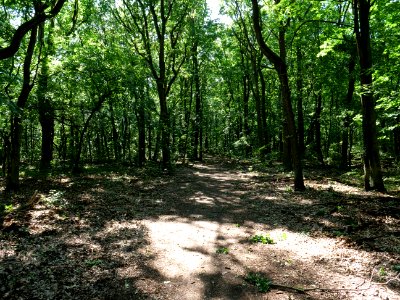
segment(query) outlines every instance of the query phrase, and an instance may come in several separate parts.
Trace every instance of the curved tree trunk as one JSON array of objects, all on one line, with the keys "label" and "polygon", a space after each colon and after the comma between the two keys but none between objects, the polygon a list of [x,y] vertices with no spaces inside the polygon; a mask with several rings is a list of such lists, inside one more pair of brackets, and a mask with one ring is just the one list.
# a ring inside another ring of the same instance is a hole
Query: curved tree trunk
[{"label": "curved tree trunk", "polygon": [[19,186],[20,153],[21,145],[21,138],[22,124],[21,126],[22,119],[21,114],[25,106],[31,91],[33,87],[33,83],[31,83],[31,65],[37,38],[38,27],[36,25],[31,31],[29,42],[23,66],[23,79],[22,88],[17,101],[17,106],[20,111],[14,114],[11,118],[11,138],[7,164],[6,186],[6,190],[18,190]]},{"label": "curved tree trunk", "polygon": [[[280,82],[282,97],[282,103],[285,115],[285,119],[287,123],[287,137],[290,141],[291,152],[291,156],[293,164],[295,178],[294,179],[294,190],[301,191],[305,189],[303,176],[302,163],[300,152],[298,148],[298,139],[296,130],[295,121],[291,100],[291,96],[288,76],[287,72],[286,57],[285,32],[283,25],[281,27],[279,31],[279,39],[280,55],[278,55],[269,48],[262,37],[262,32],[260,23],[259,8],[257,0],[252,0],[253,16],[253,23],[257,41],[260,46],[262,52],[269,61],[273,64],[276,71],[277,71]],[[276,0],[276,4],[280,2]]]}]

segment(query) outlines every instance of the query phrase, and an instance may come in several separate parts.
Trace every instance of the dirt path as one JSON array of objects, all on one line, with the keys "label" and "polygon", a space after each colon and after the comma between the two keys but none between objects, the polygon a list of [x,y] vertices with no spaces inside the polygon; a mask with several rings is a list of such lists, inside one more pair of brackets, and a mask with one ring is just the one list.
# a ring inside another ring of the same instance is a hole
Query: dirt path
[{"label": "dirt path", "polygon": [[[356,243],[374,230],[381,230],[376,225],[365,228],[361,225],[354,225],[348,220],[366,221],[365,212],[358,208],[360,200],[385,196],[369,194],[333,181],[326,182],[307,180],[307,193],[294,193],[290,187],[291,183],[284,173],[257,173],[246,165],[236,168],[208,160],[207,164],[196,164],[190,167],[179,167],[175,176],[159,176],[147,177],[118,173],[110,175],[89,175],[84,178],[60,178],[59,182],[38,183],[39,197],[34,207],[22,217],[16,214],[10,216],[6,221],[8,228],[13,224],[18,229],[2,234],[0,242],[0,294],[9,299],[206,299],[400,299],[400,285],[396,277],[400,267],[398,256],[400,244],[389,234],[375,241],[379,244],[389,245],[387,238],[391,239],[390,248],[379,252],[369,244]],[[259,274],[257,281],[261,286],[268,277],[272,282],[269,293],[260,293],[252,283],[244,281],[251,274]],[[399,228],[398,216],[385,214],[387,223],[379,225],[392,232]],[[253,243],[249,240],[256,235],[269,237],[271,244]],[[303,294],[284,286],[308,290]],[[363,207],[376,205],[372,199]],[[397,200],[387,196],[386,204]]]}]

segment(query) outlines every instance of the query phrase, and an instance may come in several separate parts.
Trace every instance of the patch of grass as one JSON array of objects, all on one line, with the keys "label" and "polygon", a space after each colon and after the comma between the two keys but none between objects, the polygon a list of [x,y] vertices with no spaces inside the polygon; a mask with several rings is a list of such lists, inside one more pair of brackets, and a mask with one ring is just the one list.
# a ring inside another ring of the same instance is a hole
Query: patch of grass
[{"label": "patch of grass", "polygon": [[100,259],[94,259],[92,260],[87,260],[86,259],[85,264],[89,267],[99,266],[104,264],[104,261]]},{"label": "patch of grass", "polygon": [[216,252],[218,254],[229,254],[229,249],[225,247],[221,247],[217,249]]},{"label": "patch of grass", "polygon": [[346,233],[344,231],[340,230],[334,230],[333,233],[335,236],[340,237],[346,235]]},{"label": "patch of grass", "polygon": [[381,277],[385,277],[387,274],[387,272],[385,268],[383,267],[381,267],[378,272],[379,276]]},{"label": "patch of grass", "polygon": [[251,237],[250,241],[254,243],[271,244],[275,244],[274,240],[268,235],[270,234],[265,234],[267,235],[255,235],[252,237]]},{"label": "patch of grass", "polygon": [[292,187],[290,186],[286,186],[285,188],[285,192],[288,193],[292,193],[294,191]]},{"label": "patch of grass", "polygon": [[257,273],[253,273],[251,272],[245,277],[245,281],[257,287],[258,291],[262,293],[264,293],[268,292],[271,288],[272,281],[261,274]]}]

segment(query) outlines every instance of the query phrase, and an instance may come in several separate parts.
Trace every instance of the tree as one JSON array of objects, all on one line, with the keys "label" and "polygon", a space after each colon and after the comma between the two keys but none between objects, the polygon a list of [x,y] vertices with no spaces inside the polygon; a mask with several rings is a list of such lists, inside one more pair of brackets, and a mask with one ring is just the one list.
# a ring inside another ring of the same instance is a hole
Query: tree
[{"label": "tree", "polygon": [[43,56],[41,64],[40,72],[38,76],[38,86],[37,90],[38,106],[39,119],[42,131],[41,152],[40,169],[45,170],[50,169],[53,156],[54,130],[54,110],[48,91],[49,87],[48,83],[49,79],[49,60],[54,51],[54,43],[53,38],[54,22],[52,21],[48,30],[47,43],[45,40],[45,23],[40,24],[39,29],[39,43],[42,50]]},{"label": "tree", "polygon": [[377,134],[375,106],[375,102],[373,93],[372,64],[372,57],[370,35],[370,25],[369,21],[371,4],[371,0],[353,0],[354,22],[354,29],[356,37],[360,66],[361,96],[363,124],[362,122],[364,149],[364,187],[366,190],[375,189],[379,191],[385,191],[382,175]]},{"label": "tree", "polygon": [[[34,85],[34,81],[31,81],[31,66],[37,39],[38,29],[39,25],[37,24],[31,29],[30,34],[29,41],[24,60],[23,67],[23,80],[21,89],[16,104],[18,110],[11,116],[10,141],[10,145],[8,150],[7,161],[6,190],[18,190],[19,188],[20,151],[21,147],[22,115],[21,115],[26,104],[30,93]],[[35,16],[43,14],[44,7],[40,5],[35,5]]]},{"label": "tree", "polygon": [[[285,29],[285,25],[281,23],[279,30],[279,43],[280,55],[276,54],[266,43],[262,35],[262,29],[260,21],[260,10],[257,0],[252,0],[253,18],[253,25],[257,40],[263,54],[274,66],[280,81],[281,92],[283,108],[287,125],[287,137],[290,141],[291,157],[292,158],[295,176],[294,181],[294,186],[295,190],[301,191],[305,189],[303,177],[302,162],[298,145],[298,141],[293,110],[292,107],[286,59]],[[279,0],[275,1],[279,4]]]},{"label": "tree", "polygon": [[136,51],[148,65],[157,88],[160,108],[160,116],[162,159],[162,164],[164,168],[171,170],[171,155],[170,142],[171,128],[168,107],[168,96],[174,83],[187,56],[186,45],[182,44],[184,33],[184,26],[191,7],[191,3],[186,1],[168,1],[140,0],[133,2],[123,0],[123,6],[125,10],[124,15],[120,12],[116,11],[116,17],[124,27],[132,36],[130,39]]}]

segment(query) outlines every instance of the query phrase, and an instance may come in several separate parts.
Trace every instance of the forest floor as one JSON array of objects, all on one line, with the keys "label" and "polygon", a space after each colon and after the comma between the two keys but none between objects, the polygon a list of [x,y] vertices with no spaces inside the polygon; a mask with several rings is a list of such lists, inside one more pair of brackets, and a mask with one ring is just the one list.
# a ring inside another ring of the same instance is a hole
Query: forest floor
[{"label": "forest floor", "polygon": [[292,177],[275,166],[259,170],[250,164],[208,158],[202,163],[177,167],[173,177],[158,171],[104,167],[87,169],[84,175],[75,177],[61,174],[42,178],[26,178],[22,183],[21,192],[11,196],[13,206],[8,206],[0,236],[0,298],[9,299],[271,299],[400,299],[400,219],[399,190],[388,193],[366,192],[344,180],[340,173],[328,170],[306,170],[305,174],[307,190],[301,193],[292,191]]}]

